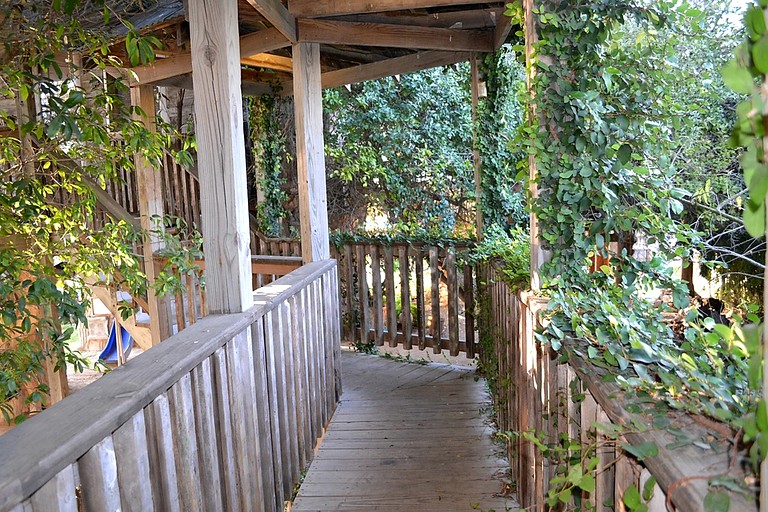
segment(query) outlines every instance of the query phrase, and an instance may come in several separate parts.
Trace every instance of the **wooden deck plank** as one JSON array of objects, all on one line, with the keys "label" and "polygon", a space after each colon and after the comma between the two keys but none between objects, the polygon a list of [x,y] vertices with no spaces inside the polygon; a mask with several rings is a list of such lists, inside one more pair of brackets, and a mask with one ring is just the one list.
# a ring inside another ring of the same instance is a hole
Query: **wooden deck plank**
[{"label": "wooden deck plank", "polygon": [[498,454],[500,447],[493,442],[485,411],[489,405],[484,382],[476,380],[473,372],[439,364],[417,365],[346,352],[342,354],[344,393],[292,507],[292,512],[344,510],[420,511],[519,510],[514,499],[500,495],[507,466]]}]

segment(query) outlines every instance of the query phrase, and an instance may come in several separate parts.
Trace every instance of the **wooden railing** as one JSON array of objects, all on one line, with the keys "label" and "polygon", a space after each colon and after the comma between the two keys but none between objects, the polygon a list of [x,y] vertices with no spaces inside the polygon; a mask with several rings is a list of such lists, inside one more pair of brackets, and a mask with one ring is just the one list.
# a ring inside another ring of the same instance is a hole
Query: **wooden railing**
[{"label": "wooden railing", "polygon": [[459,256],[468,249],[468,245],[429,245],[394,243],[351,243],[332,251],[332,256],[338,260],[341,280],[344,335],[345,339],[366,344],[373,342],[380,347],[386,342],[391,346],[401,345],[406,349],[431,347],[436,354],[445,348],[453,356],[465,351],[468,357],[474,357],[476,349],[474,309],[474,268],[468,264],[461,264]]},{"label": "wooden railing", "polygon": [[0,511],[21,510],[251,510],[282,511],[334,409],[341,391],[340,379],[338,278],[336,264],[331,260],[309,264],[255,293],[255,306],[241,314],[209,316],[0,437]]},{"label": "wooden railing", "polygon": [[[654,429],[647,415],[632,413],[622,390],[615,383],[605,382],[600,371],[571,351],[567,360],[533,338],[538,316],[547,301],[526,292],[511,292],[493,265],[483,265],[479,270],[480,291],[482,310],[481,332],[493,345],[481,349],[481,360],[490,373],[496,373],[493,389],[496,419],[500,431],[517,433],[506,438],[512,481],[516,482],[519,504],[527,510],[539,511],[548,510],[545,501],[552,477],[563,476],[563,467],[545,458],[534,440],[518,434],[531,432],[543,443],[553,445],[572,441],[583,448],[592,446],[599,461],[595,469],[595,490],[582,496],[592,510],[626,510],[623,499],[630,485],[641,491],[651,475],[657,479],[650,510],[667,510],[668,504],[678,511],[703,511],[709,477],[718,477],[738,471],[740,465],[734,461],[730,440],[704,426],[713,423],[681,414],[673,416],[674,426],[690,440],[703,440],[705,450],[692,443],[673,449],[669,447],[681,441],[666,429]],[[635,445],[653,443],[658,449],[658,455],[638,461],[621,448],[623,442]],[[731,511],[756,511],[758,506],[741,495],[730,493]],[[605,434],[612,426],[627,426],[618,443]],[[587,509],[585,502],[578,506],[570,501],[576,508]],[[598,429],[596,424],[610,427]]]},{"label": "wooden railing", "polygon": [[[177,332],[195,323],[201,318],[207,315],[205,290],[196,274],[181,273],[177,267],[171,266],[168,271],[176,277],[181,284],[179,291],[174,294],[174,299],[171,303],[172,309],[170,321],[175,321]],[[278,278],[288,274],[302,265],[301,257],[259,256],[251,256],[251,262],[254,289],[264,286],[263,282],[271,282]],[[156,257],[155,262],[158,270],[162,269],[167,261],[161,257]],[[194,261],[201,271],[205,269],[205,260]]]}]

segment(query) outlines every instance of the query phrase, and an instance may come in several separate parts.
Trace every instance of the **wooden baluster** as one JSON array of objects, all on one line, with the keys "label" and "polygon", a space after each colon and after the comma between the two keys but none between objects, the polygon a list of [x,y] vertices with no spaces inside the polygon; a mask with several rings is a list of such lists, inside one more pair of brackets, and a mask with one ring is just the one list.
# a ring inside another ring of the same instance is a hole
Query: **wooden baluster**
[{"label": "wooden baluster", "polygon": [[447,302],[448,324],[449,348],[451,357],[459,355],[459,341],[458,294],[458,280],[457,275],[455,250],[451,247],[447,249],[445,262],[447,278],[447,282],[448,304]]},{"label": "wooden baluster", "polygon": [[412,335],[413,328],[411,311],[410,288],[409,246],[405,245],[399,246],[400,275],[401,297],[401,305],[403,322],[404,348],[409,351],[412,347]]},{"label": "wooden baluster", "polygon": [[355,318],[354,314],[358,309],[355,300],[357,296],[354,289],[354,265],[352,253],[352,246],[345,243],[344,250],[344,256],[340,266],[340,274],[344,276],[345,280],[343,292],[340,299],[344,301],[343,309],[345,314],[343,326],[345,339],[350,340],[354,339],[355,335]]},{"label": "wooden baluster", "polygon": [[474,315],[475,309],[474,292],[473,267],[467,260],[464,264],[464,295],[465,327],[466,351],[468,358],[474,358],[476,353],[475,338],[475,319]]},{"label": "wooden baluster", "polygon": [[153,501],[149,460],[149,448],[147,442],[147,434],[144,410],[141,410],[120,427],[112,436],[118,470],[117,475],[118,484],[122,501],[122,511],[127,512],[140,512],[153,509]]},{"label": "wooden baluster", "polygon": [[418,321],[417,330],[420,350],[426,350],[426,332],[427,316],[425,304],[424,268],[424,254],[423,247],[419,247],[416,253],[415,272],[416,270],[416,281],[417,323]]},{"label": "wooden baluster", "polygon": [[186,295],[189,325],[193,325],[197,320],[195,294],[196,296],[194,283],[192,275],[188,274],[185,276],[186,284]]},{"label": "wooden baluster", "polygon": [[372,294],[373,302],[374,336],[376,346],[383,346],[383,293],[381,279],[381,262],[379,246],[374,243],[371,247]]},{"label": "wooden baluster", "polygon": [[359,299],[360,337],[359,337],[361,345],[366,345],[369,339],[370,321],[368,298],[368,288],[366,262],[366,247],[363,245],[356,245],[357,267],[357,272]]},{"label": "wooden baluster", "polygon": [[441,307],[440,300],[440,287],[439,254],[439,248],[435,246],[429,248],[430,275],[431,281],[431,299],[432,321],[432,327],[431,331],[432,337],[432,347],[435,354],[441,353],[441,328],[440,311]]},{"label": "wooden baluster", "polygon": [[397,316],[395,294],[393,247],[387,245],[384,249],[384,261],[385,283],[386,296],[387,318],[387,330],[390,347],[396,347],[398,343],[397,334],[398,334],[397,323]]}]

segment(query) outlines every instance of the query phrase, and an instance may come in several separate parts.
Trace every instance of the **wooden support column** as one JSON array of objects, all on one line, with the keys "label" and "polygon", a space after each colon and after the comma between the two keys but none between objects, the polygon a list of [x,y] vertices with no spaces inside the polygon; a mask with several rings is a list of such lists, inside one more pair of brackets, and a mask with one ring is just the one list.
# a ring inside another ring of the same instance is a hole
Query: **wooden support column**
[{"label": "wooden support column", "polygon": [[470,60],[471,68],[471,98],[472,136],[475,190],[476,214],[476,235],[478,240],[482,239],[484,224],[482,205],[483,190],[482,187],[482,176],[481,157],[478,144],[478,137],[477,114],[479,99],[479,76],[477,54],[473,53]]},{"label": "wooden support column", "polygon": [[[162,192],[161,173],[156,169],[142,156],[136,155],[134,159],[136,170],[138,201],[140,216],[140,224],[144,234],[143,254],[145,263],[145,272],[148,282],[147,303],[149,308],[151,339],[152,345],[156,345],[171,336],[171,327],[168,318],[168,297],[156,297],[153,291],[156,275],[154,260],[155,253],[163,248],[163,243],[160,235],[163,228],[162,219],[164,214]],[[147,128],[154,131],[156,110],[153,86],[142,85],[131,88],[131,101],[133,106],[141,108],[144,114],[141,118]]]},{"label": "wooden support column", "polygon": [[322,108],[322,93],[319,43],[299,43],[293,45],[294,93],[296,133],[296,144],[300,207],[302,253],[305,263],[330,258],[325,171]]},{"label": "wooden support column", "polygon": [[[529,119],[533,121],[539,115],[535,107],[535,92],[533,83],[536,71],[535,60],[540,57],[535,55],[534,45],[538,40],[536,17],[534,10],[535,0],[523,0],[524,18],[525,47],[526,67],[526,84],[529,94],[530,101],[528,108]],[[537,217],[532,210],[530,216],[531,275],[531,288],[534,292],[541,289],[541,279],[539,271],[540,267],[551,258],[551,254],[542,247],[540,237],[540,230]],[[529,158],[529,201],[534,202],[538,199],[538,188],[536,180],[538,176],[535,155],[531,154]]]},{"label": "wooden support column", "polygon": [[205,256],[206,301],[209,313],[236,313],[249,308],[252,304],[251,268],[246,169],[241,89],[240,52],[238,37],[238,0],[188,0],[187,5],[190,30],[195,116],[200,186],[203,245]]}]

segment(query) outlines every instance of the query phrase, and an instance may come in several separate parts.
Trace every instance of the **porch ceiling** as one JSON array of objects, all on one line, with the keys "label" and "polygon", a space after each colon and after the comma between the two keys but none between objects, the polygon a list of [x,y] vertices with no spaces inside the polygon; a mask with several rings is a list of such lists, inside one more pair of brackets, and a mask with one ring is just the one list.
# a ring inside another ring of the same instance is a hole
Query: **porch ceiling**
[{"label": "porch ceiling", "polygon": [[[504,2],[480,2],[469,0],[383,0],[376,2],[359,0],[238,0],[244,90],[246,94],[259,94],[281,88],[290,93],[291,75],[291,42],[315,42],[320,44],[324,87],[330,87],[469,60],[470,52],[492,51],[505,42],[512,30],[508,18],[503,16]],[[143,32],[155,35],[164,43],[154,64],[132,68],[139,82],[191,88],[191,57],[189,53],[189,29],[182,0],[114,0],[123,10],[126,19]],[[108,28],[117,40],[113,50],[119,55],[125,51],[120,39],[125,34],[121,23]]]}]

